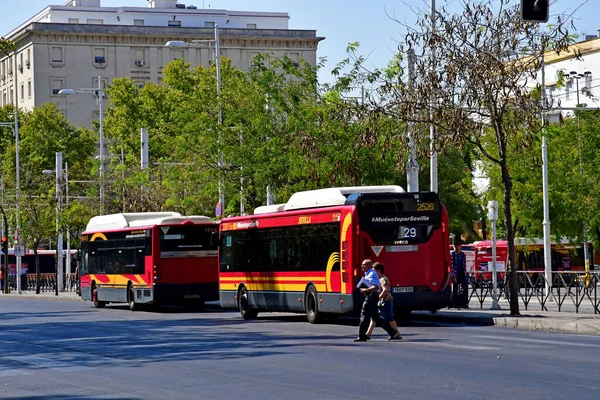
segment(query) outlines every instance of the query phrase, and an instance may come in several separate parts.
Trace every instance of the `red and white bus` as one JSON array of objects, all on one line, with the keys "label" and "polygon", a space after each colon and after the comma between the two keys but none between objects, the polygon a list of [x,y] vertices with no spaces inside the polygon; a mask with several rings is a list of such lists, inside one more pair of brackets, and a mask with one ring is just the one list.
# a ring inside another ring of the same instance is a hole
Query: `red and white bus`
[{"label": "red and white bus", "polygon": [[109,303],[128,303],[132,311],[144,304],[186,304],[201,308],[206,301],[218,300],[218,224],[204,216],[185,216],[172,212],[157,212],[153,213],[124,213],[92,217],[82,237],[82,253],[80,281],[82,299],[91,300],[98,309]]},{"label": "red and white bus", "polygon": [[221,307],[238,308],[244,319],[254,318],[259,311],[288,311],[306,313],[310,323],[316,322],[323,313],[344,313],[360,310],[363,298],[356,286],[362,276],[361,261],[366,258],[382,262],[390,282],[397,312],[409,312],[413,310],[437,310],[448,306],[450,302],[450,262],[448,220],[446,211],[435,193],[406,193],[400,186],[373,186],[322,189],[295,193],[286,204],[258,207],[253,215],[223,219],[221,224],[219,284]]}]

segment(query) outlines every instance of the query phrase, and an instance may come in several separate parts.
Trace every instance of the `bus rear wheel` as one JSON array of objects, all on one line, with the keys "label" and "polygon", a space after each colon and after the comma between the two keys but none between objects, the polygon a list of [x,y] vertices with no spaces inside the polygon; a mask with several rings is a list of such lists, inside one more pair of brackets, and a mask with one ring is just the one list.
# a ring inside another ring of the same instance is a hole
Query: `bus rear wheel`
[{"label": "bus rear wheel", "polygon": [[139,309],[139,305],[136,303],[135,302],[135,292],[132,286],[129,286],[128,293],[128,301],[129,309],[132,311],[136,311]]},{"label": "bus rear wheel", "polygon": [[320,322],[322,316],[319,310],[318,303],[318,299],[317,292],[314,286],[310,285],[308,289],[305,296],[305,308],[308,322],[312,324]]},{"label": "bus rear wheel", "polygon": [[98,298],[98,292],[97,288],[95,284],[93,284],[92,287],[92,300],[95,308],[101,308],[105,307],[106,303],[107,302],[99,301]]},{"label": "bus rear wheel", "polygon": [[257,310],[251,309],[248,300],[248,292],[246,288],[242,287],[239,291],[238,298],[238,307],[241,315],[243,319],[248,320],[256,318],[258,313]]}]

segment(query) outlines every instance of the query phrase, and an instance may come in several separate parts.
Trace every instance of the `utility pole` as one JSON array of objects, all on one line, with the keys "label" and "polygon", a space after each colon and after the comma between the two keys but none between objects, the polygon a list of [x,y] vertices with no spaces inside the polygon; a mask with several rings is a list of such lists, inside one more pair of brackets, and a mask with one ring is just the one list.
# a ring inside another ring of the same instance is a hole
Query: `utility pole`
[{"label": "utility pole", "polygon": [[[430,191],[438,193],[438,155],[435,146],[435,128],[432,122],[430,125]],[[431,34],[435,33],[436,23],[436,7],[435,0],[431,0]],[[431,67],[432,73],[435,73],[435,46],[432,46],[431,51]],[[433,108],[434,104],[431,104],[430,118],[433,122],[433,117],[434,113]]]},{"label": "utility pole", "polygon": [[[548,162],[547,139],[545,131],[545,113],[547,106],[545,87],[545,42],[543,42],[541,57],[541,87],[542,109],[541,113],[542,123],[542,142],[543,184],[543,230],[544,252],[544,257],[546,289],[546,294],[549,294],[552,284],[551,246],[550,227],[549,204],[548,179]],[[515,266],[510,267],[515,269]]]},{"label": "utility pole", "polygon": [[[416,157],[416,144],[413,131],[414,123],[410,120],[408,123],[408,130],[407,134],[408,138],[409,154],[409,158],[407,162],[407,192],[419,192],[419,182],[418,178],[419,166]],[[412,89],[412,83],[414,80],[414,50],[410,49],[407,53],[408,71],[408,83],[410,88]]]},{"label": "utility pole", "polygon": [[63,177],[62,158],[62,152],[56,152],[56,162],[55,166],[56,176],[56,221],[57,243],[56,249],[57,267],[57,274],[56,295],[64,290],[63,279],[64,275],[63,252],[63,237],[62,230],[60,227],[60,220],[62,208],[62,181]]}]

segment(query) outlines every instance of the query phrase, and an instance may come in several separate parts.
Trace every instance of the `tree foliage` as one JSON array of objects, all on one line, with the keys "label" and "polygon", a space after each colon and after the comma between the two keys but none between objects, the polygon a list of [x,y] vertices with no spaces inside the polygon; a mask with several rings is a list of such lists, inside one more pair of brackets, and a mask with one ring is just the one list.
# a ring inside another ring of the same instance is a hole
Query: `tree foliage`
[{"label": "tree foliage", "polygon": [[[465,3],[462,12],[450,15],[444,8],[437,12],[433,30],[429,16],[420,17],[416,29],[409,30],[404,39],[403,45],[406,50],[415,51],[414,78],[405,83],[399,75],[381,73],[374,78],[383,79],[377,100],[373,104],[376,112],[385,112],[413,121],[416,125],[433,123],[436,127],[435,146],[441,150],[469,144],[483,157],[493,163],[500,170],[505,228],[509,245],[509,257],[511,314],[519,314],[514,253],[515,221],[512,214],[513,179],[509,162],[512,157],[519,157],[539,137],[541,129],[539,104],[531,94],[531,88],[536,85],[542,52],[550,50],[564,51],[572,40],[562,20],[556,26],[546,26],[544,31],[539,25],[520,21],[518,6],[509,0],[494,1],[486,0],[478,3]],[[429,141],[429,136],[422,135],[415,140],[425,143]]]}]

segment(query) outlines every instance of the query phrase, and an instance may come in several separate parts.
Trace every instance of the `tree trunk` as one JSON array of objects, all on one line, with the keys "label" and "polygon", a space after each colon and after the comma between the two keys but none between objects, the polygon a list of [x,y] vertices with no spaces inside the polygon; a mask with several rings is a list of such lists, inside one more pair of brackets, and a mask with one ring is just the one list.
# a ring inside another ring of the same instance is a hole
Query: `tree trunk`
[{"label": "tree trunk", "polygon": [[38,251],[38,242],[34,242],[34,252],[36,268],[36,294],[40,294],[40,261]]},{"label": "tree trunk", "polygon": [[515,237],[512,221],[511,203],[512,193],[512,180],[506,163],[501,165],[502,179],[504,186],[504,210],[505,228],[507,233],[508,257],[508,262],[507,269],[509,272],[510,316],[516,316],[520,315],[519,306],[517,279],[517,266],[515,260],[515,251],[514,247]]}]

